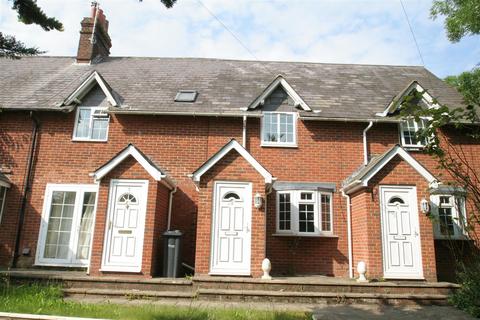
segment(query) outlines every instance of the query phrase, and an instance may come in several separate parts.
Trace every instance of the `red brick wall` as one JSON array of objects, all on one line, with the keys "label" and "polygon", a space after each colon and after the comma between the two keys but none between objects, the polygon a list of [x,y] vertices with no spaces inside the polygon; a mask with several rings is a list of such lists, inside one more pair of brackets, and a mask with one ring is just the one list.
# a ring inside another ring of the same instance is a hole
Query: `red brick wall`
[{"label": "red brick wall", "polygon": [[[202,176],[199,188],[199,196],[197,226],[197,243],[196,247],[195,274],[207,274],[210,270],[210,254],[213,194],[215,181],[239,181],[252,183],[252,194],[260,193],[265,199],[265,180],[247,161],[234,150],[232,150],[206,173]],[[257,277],[264,273],[260,270],[262,261],[265,257],[265,214],[263,208],[259,209],[255,208],[252,200],[251,245],[251,273],[253,277]]]},{"label": "red brick wall", "polygon": [[4,210],[2,219],[0,222],[0,266],[6,266],[11,263],[14,244],[15,239],[22,196],[24,187],[24,183],[31,143],[33,124],[27,113],[20,112],[16,113],[8,113],[0,112],[0,167],[3,173],[8,177],[12,184],[10,189],[7,192],[7,199]]},{"label": "red brick wall", "polygon": [[[109,160],[129,143],[133,143],[143,152],[169,173],[179,186],[173,200],[172,229],[180,229],[184,234],[182,243],[183,261],[194,265],[195,239],[202,252],[209,252],[209,236],[202,232],[195,234],[198,219],[198,230],[204,229],[205,217],[197,219],[197,207],[209,199],[211,190],[198,193],[187,174],[191,173],[233,137],[241,143],[242,131],[242,120],[237,118],[225,118],[124,115],[112,116],[109,131],[109,141],[105,143],[79,142],[72,141],[75,113],[43,113],[38,115],[42,124],[38,145],[38,152],[31,195],[26,214],[26,221],[20,248],[27,247],[32,248],[32,255],[21,259],[21,263],[30,266],[36,246],[46,183],[94,183],[89,174]],[[341,125],[337,122],[298,121],[298,148],[266,148],[260,146],[260,119],[248,119],[247,134],[247,148],[257,160],[279,180],[296,181],[333,182],[338,186],[333,196],[333,232],[339,238],[305,238],[293,247],[290,239],[271,236],[275,229],[275,192],[268,197],[267,229],[267,255],[271,259],[274,272],[285,273],[293,270],[297,273],[316,273],[343,276],[348,275],[347,248],[346,210],[345,200],[339,191],[342,181],[359,167],[363,161],[362,131],[367,123],[350,123]],[[5,258],[11,255],[13,225],[18,217],[20,193],[26,162],[32,125],[26,114],[5,112],[0,115],[0,136],[3,140],[1,157],[3,165],[10,157],[15,163],[11,178],[15,185],[11,191],[0,234],[0,263],[6,264]],[[380,154],[399,142],[397,125],[376,123],[368,133],[369,149],[372,154]],[[458,133],[453,141],[464,146],[474,160],[480,156],[480,146],[458,138]],[[438,173],[435,161],[418,152],[411,152],[417,159],[434,173]],[[155,239],[165,228],[165,221],[154,225]],[[105,214],[106,206],[98,207],[97,215]],[[372,196],[365,193],[363,200],[352,205],[357,206]],[[205,271],[208,263],[202,262],[198,270]],[[410,184],[399,175],[397,182]],[[360,219],[357,223],[367,225],[367,221]],[[292,247],[296,256],[304,259],[293,258]],[[157,198],[164,197],[156,192]],[[205,207],[202,214],[207,215]],[[5,223],[9,228],[2,228]]]}]

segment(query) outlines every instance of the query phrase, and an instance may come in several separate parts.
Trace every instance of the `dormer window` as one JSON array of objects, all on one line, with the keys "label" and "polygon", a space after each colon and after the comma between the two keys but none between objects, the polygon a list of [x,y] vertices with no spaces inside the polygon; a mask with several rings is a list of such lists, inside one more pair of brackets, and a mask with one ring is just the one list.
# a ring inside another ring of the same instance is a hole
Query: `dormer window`
[{"label": "dormer window", "polygon": [[75,126],[73,140],[80,141],[107,141],[109,121],[110,118],[104,107],[78,107],[77,110]]},{"label": "dormer window", "polygon": [[400,129],[402,146],[409,148],[421,148],[425,147],[427,143],[427,139],[424,137],[420,138],[416,136],[420,131],[424,129],[426,125],[426,122],[423,118],[418,121],[412,118],[405,121],[400,124]]},{"label": "dormer window", "polygon": [[263,114],[261,139],[263,146],[296,147],[296,122],[297,114],[292,112],[264,112]]}]

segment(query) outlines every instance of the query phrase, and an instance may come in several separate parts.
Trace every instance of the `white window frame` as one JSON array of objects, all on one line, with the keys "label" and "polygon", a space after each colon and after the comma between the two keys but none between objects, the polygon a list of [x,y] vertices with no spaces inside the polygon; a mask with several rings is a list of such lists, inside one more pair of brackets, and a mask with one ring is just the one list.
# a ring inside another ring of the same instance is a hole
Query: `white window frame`
[{"label": "white window frame", "polygon": [[[401,137],[401,143],[403,147],[417,149],[421,149],[423,148],[427,145],[420,140],[416,144],[412,144],[406,143],[405,139],[404,130],[407,124],[407,121],[413,121],[414,126],[414,130],[415,130],[413,133],[415,136],[420,129],[419,126],[419,122],[412,118],[408,118],[399,124],[400,135]],[[426,121],[429,119],[425,119],[421,118],[420,121],[423,125],[423,127],[426,127]]]},{"label": "white window frame", "polygon": [[[263,112],[261,120],[261,128],[260,133],[261,137],[260,138],[262,147],[297,147],[297,124],[298,114],[295,112],[272,112]],[[283,142],[279,141],[275,142],[269,141],[264,141],[264,114],[274,114],[278,116],[278,125],[277,132],[280,136],[280,115],[283,114],[292,115],[293,121],[293,142]]]},{"label": "white window frame", "polygon": [[[468,233],[466,231],[467,224],[466,213],[466,204],[465,197],[460,195],[450,194],[437,194],[431,196],[432,208],[432,212],[434,216],[434,233],[435,239],[465,239],[468,237]],[[449,197],[450,201],[448,205],[444,206],[452,209],[452,218],[454,226],[454,235],[445,235],[441,233],[439,210],[442,205],[440,202],[440,197]]]},{"label": "white window frame", "polygon": [[[276,234],[281,235],[304,236],[321,236],[323,235],[332,236],[334,228],[333,219],[333,192],[318,191],[310,190],[284,190],[280,191],[277,191],[276,202]],[[299,204],[314,204],[314,232],[299,232]],[[291,206],[290,213],[290,230],[280,230],[280,194],[290,194],[290,202]],[[330,198],[330,230],[322,230],[321,195],[328,195]],[[313,193],[313,200],[301,200],[301,193]]]},{"label": "white window frame", "polygon": [[[96,111],[106,111],[107,109],[106,107],[84,106],[78,106],[76,112],[74,128],[72,139],[74,141],[81,141],[100,142],[104,142],[108,141],[109,127],[110,119],[110,115],[107,114],[106,118],[108,119],[107,123],[106,134],[105,139],[93,139],[91,138],[93,131],[93,123],[94,115]],[[79,118],[80,111],[85,109],[90,109],[91,111],[89,122],[89,136],[87,137],[77,137],[78,122]]]},{"label": "white window frame", "polygon": [[1,200],[0,207],[0,223],[2,222],[3,214],[5,206],[7,196],[7,192],[8,188],[0,185],[0,202]]},{"label": "white window frame", "polygon": [[[94,232],[99,189],[97,184],[47,184],[45,192],[42,216],[37,246],[35,265],[42,266],[82,267],[88,267],[93,245],[93,238]],[[44,258],[45,243],[48,229],[49,216],[51,211],[52,197],[54,191],[63,192],[76,192],[76,196],[71,230],[72,232],[69,243],[69,250],[70,254],[68,258],[64,259],[60,259]],[[77,249],[80,231],[80,227],[84,196],[85,192],[96,192],[93,216],[93,222],[90,243],[89,259],[76,259]]]}]

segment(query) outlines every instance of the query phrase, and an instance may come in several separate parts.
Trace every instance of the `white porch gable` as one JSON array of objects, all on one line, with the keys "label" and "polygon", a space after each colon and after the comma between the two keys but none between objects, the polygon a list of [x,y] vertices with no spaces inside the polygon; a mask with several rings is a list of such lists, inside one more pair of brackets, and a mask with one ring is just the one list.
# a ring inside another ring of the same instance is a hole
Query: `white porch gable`
[{"label": "white porch gable", "polygon": [[437,187],[438,180],[419,162],[404,149],[400,145],[396,145],[385,153],[384,154],[373,159],[367,165],[360,169],[357,173],[350,177],[342,189],[347,195],[362,188],[368,186],[369,181],[396,156],[398,155],[420,174],[428,182],[430,187],[435,188]]},{"label": "white porch gable", "polygon": [[172,189],[176,186],[175,185],[166,174],[162,172],[160,168],[159,168],[146,156],[132,144],[130,144],[121,151],[109,161],[89,175],[93,176],[96,182],[100,180],[116,167],[123,161],[128,157],[131,156],[157,181],[164,181],[169,188]]},{"label": "white porch gable", "polygon": [[190,175],[195,183],[199,183],[202,175],[204,174],[232,150],[236,150],[242,157],[264,177],[266,184],[271,184],[275,178],[243,147],[234,139],[233,139],[224,146],[201,166],[192,174]]}]

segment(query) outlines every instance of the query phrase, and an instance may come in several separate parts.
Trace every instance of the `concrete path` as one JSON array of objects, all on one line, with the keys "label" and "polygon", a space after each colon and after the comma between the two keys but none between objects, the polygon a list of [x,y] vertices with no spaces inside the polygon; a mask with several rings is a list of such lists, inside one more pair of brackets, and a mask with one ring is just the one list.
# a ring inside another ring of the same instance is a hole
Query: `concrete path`
[{"label": "concrete path", "polygon": [[313,320],[348,320],[352,319],[359,320],[375,320],[379,319],[408,320],[414,319],[421,320],[470,320],[474,318],[461,311],[449,306],[389,306],[367,305],[326,305],[313,310]]},{"label": "concrete path", "polygon": [[299,311],[313,313],[313,320],[375,320],[379,319],[406,320],[474,320],[474,318],[461,311],[449,306],[418,306],[414,305],[398,306],[389,306],[369,304],[340,304],[336,305],[326,304],[296,304],[282,303],[260,302],[239,302],[217,301],[204,301],[193,299],[190,301],[168,301],[128,300],[124,298],[113,299],[91,298],[80,299],[76,298],[67,298],[67,300],[88,303],[116,303],[124,305],[140,305],[144,304],[155,305],[172,305],[176,306],[201,309],[206,308],[211,308],[228,309],[235,308],[265,310],[274,312],[283,311]]}]

